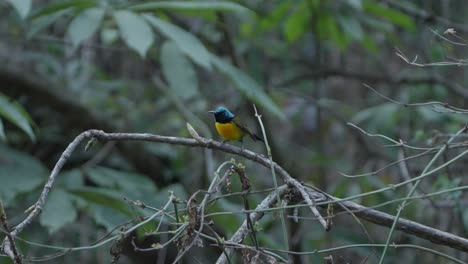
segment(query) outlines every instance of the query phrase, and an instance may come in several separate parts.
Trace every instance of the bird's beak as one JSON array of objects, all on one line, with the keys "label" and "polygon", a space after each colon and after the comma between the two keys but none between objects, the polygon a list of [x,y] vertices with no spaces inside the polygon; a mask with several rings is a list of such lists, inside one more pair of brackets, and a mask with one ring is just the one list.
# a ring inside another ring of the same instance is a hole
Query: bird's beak
[{"label": "bird's beak", "polygon": [[207,112],[213,114],[216,112],[214,110],[210,110],[210,111]]}]

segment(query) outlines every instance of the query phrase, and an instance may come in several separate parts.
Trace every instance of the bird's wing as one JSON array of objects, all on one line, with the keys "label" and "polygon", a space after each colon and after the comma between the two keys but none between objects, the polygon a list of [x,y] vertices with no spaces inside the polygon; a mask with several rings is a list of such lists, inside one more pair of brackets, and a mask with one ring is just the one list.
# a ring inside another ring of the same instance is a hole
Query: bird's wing
[{"label": "bird's wing", "polygon": [[251,132],[250,131],[247,127],[247,126],[241,123],[237,117],[233,119],[232,122],[237,126],[245,133],[249,135],[254,141],[258,140],[263,142],[263,139],[259,136]]}]

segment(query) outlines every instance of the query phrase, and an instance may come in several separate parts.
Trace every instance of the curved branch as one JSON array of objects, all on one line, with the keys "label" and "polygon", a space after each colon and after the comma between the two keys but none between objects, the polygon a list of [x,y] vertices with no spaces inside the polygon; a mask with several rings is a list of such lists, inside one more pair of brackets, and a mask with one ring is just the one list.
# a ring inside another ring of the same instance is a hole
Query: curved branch
[{"label": "curved branch", "polygon": [[[14,238],[36,218],[41,212],[43,206],[59,172],[75,150],[84,140],[94,138],[101,141],[141,141],[154,142],[192,147],[216,149],[228,153],[234,154],[256,162],[268,168],[271,166],[270,160],[264,155],[242,148],[237,147],[201,137],[191,138],[186,138],[156,135],[144,133],[109,133],[99,130],[88,130],[77,136],[69,145],[62,154],[51,173],[46,183],[40,196],[35,204],[33,209],[23,221],[13,228],[10,234]],[[404,232],[432,242],[468,252],[468,239],[464,238],[405,219],[400,219],[397,224],[396,228]],[[390,226],[396,217],[368,208],[352,202],[347,201],[342,203],[348,208],[352,210],[356,209],[360,212],[355,212],[355,215],[368,221],[384,226]],[[279,165],[273,162],[274,169],[288,186],[293,187],[299,191],[305,189],[303,185],[293,178]],[[312,190],[308,192],[308,197],[301,197],[305,200],[307,199],[318,200],[325,199],[325,194]],[[6,238],[3,242],[4,251],[11,250],[11,246]],[[309,207],[313,207],[315,205],[308,205]]]}]

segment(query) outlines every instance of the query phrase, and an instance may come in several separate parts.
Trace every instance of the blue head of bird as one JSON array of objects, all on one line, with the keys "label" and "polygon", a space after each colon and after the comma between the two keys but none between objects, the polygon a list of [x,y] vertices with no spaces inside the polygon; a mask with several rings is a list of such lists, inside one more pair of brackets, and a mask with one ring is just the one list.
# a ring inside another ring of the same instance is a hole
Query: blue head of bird
[{"label": "blue head of bird", "polygon": [[235,115],[226,108],[221,106],[220,106],[215,109],[216,110],[209,111],[209,113],[213,113],[215,118],[216,122],[221,123],[227,123],[234,119]]}]

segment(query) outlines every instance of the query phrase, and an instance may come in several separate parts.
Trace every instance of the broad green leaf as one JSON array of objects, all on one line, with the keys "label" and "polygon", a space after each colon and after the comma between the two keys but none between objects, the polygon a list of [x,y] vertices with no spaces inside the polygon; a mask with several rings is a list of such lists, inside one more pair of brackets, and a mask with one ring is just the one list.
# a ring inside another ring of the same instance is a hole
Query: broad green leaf
[{"label": "broad green leaf", "polygon": [[[155,221],[151,221],[141,226],[135,231],[137,239],[144,239],[149,233],[154,232],[157,228],[159,221],[157,221],[161,218],[157,218],[153,220]],[[162,231],[161,229],[160,231]]]},{"label": "broad green leaf", "polygon": [[317,23],[319,24],[318,31],[318,35],[320,39],[329,39],[333,40],[335,44],[337,44],[338,47],[343,50],[347,46],[348,42],[346,37],[339,29],[334,17],[332,15],[328,14],[324,13],[326,14],[322,14],[318,17],[318,21]]},{"label": "broad green leaf", "polygon": [[0,139],[4,141],[6,141],[6,136],[4,130],[3,122],[1,118],[0,120]]},{"label": "broad green leaf", "polygon": [[411,17],[395,9],[390,8],[378,3],[371,1],[363,1],[363,7],[365,11],[373,14],[378,17],[382,17],[395,24],[403,27],[409,30],[415,30],[415,25]]},{"label": "broad green leaf", "polygon": [[393,122],[392,118],[394,118],[397,112],[400,108],[400,106],[396,104],[392,103],[382,103],[382,104],[364,109],[360,111],[354,115],[351,122],[356,124],[360,124],[367,121],[367,127],[371,130],[380,129],[388,127]]},{"label": "broad green leaf", "polygon": [[291,0],[283,0],[278,4],[276,8],[265,17],[261,17],[258,22],[256,26],[259,28],[260,32],[264,32],[273,29],[286,17],[291,5]]},{"label": "broad green leaf", "polygon": [[127,45],[134,50],[139,53],[141,57],[145,57],[148,50],[152,44],[154,40],[154,34],[151,28],[145,20],[139,15],[129,11],[123,10],[114,12],[114,18],[119,28],[121,36]]},{"label": "broad green leaf", "polygon": [[338,16],[338,22],[343,31],[353,39],[357,41],[361,41],[363,37],[364,33],[362,29],[361,25],[355,17],[340,16],[339,18]]},{"label": "broad green leaf", "polygon": [[91,8],[82,12],[77,16],[73,19],[68,28],[67,34],[69,35],[72,42],[75,47],[81,44],[85,40],[92,36],[96,32],[100,25],[104,15],[104,9],[100,8]]},{"label": "broad green leaf", "polygon": [[[244,220],[245,216],[238,214],[233,215],[221,215],[213,216],[211,219],[217,223],[223,223],[223,227],[226,234],[229,237],[237,230]],[[212,206],[208,209],[208,213],[219,212],[233,212],[240,211],[244,208],[239,204],[231,202],[225,199],[220,199]]]},{"label": "broad green leaf", "polygon": [[202,11],[206,10],[221,11],[230,11],[237,12],[243,15],[251,15],[254,13],[249,9],[236,3],[224,1],[167,1],[156,1],[154,2],[149,2],[141,4],[137,4],[129,6],[130,9],[138,11],[153,11],[158,9],[181,10],[191,10]]},{"label": "broad green leaf", "polygon": [[53,234],[67,224],[75,221],[77,217],[77,211],[73,204],[73,196],[72,196],[64,190],[60,188],[54,188],[49,195],[42,212],[40,216],[40,222],[42,226],[47,227],[49,234]]},{"label": "broad green leaf", "polygon": [[65,189],[71,190],[83,187],[84,186],[84,182],[85,176],[82,170],[80,169],[71,169],[73,170],[64,171],[59,174],[56,180],[56,186],[60,186],[64,188]]},{"label": "broad green leaf", "polygon": [[196,63],[205,68],[211,69],[210,54],[200,40],[194,35],[186,31],[175,25],[166,22],[150,14],[146,14],[142,16],[144,16],[151,24],[156,29],[168,38],[174,41],[178,46],[180,50],[188,56]]},{"label": "broad green leaf", "polygon": [[302,5],[298,7],[296,12],[290,15],[287,19],[285,23],[284,30],[284,34],[287,40],[291,43],[295,41],[301,37],[308,29],[308,25],[310,16],[306,7]]},{"label": "broad green leaf", "polygon": [[126,216],[132,216],[132,212],[129,207],[128,203],[124,201],[124,195],[119,192],[102,188],[94,187],[82,187],[70,191],[70,193],[89,202],[94,204],[101,205],[114,210],[121,213]]},{"label": "broad green leaf", "polygon": [[234,83],[241,93],[242,93],[249,99],[265,108],[267,110],[276,115],[279,119],[285,120],[286,118],[284,114],[276,104],[265,92],[259,84],[249,76],[229,63],[214,55],[212,55],[211,61],[217,69],[228,77]]},{"label": "broad green leaf", "polygon": [[26,18],[29,13],[31,8],[32,2],[31,0],[7,0],[16,10],[22,19]]},{"label": "broad green leaf", "polygon": [[180,50],[174,42],[175,41],[166,41],[161,48],[161,64],[163,73],[166,79],[169,83],[171,90],[179,97],[183,99],[188,99],[194,96],[198,93],[198,83],[197,76],[193,67],[189,60],[182,54]]},{"label": "broad green leaf", "polygon": [[21,105],[15,102],[11,102],[7,97],[0,94],[0,116],[2,116],[25,132],[30,138],[31,140],[35,141],[35,136],[33,131],[30,125],[31,119],[28,114]]},{"label": "broad green leaf", "polygon": [[97,224],[102,226],[109,232],[113,230],[118,226],[128,221],[129,217],[115,211],[105,206],[93,204],[88,207],[87,213],[93,218]]},{"label": "broad green leaf", "polygon": [[102,167],[96,167],[85,170],[90,179],[99,186],[110,188],[122,191],[122,195],[124,195],[133,199],[144,199],[146,195],[154,195],[157,191],[157,190],[154,184],[149,178],[137,173],[118,170]]},{"label": "broad green leaf", "polygon": [[40,17],[54,14],[61,10],[70,9],[77,11],[97,6],[97,4],[95,0],[72,0],[68,1],[58,1],[47,5],[33,14],[33,18],[37,18]]},{"label": "broad green leaf", "polygon": [[32,20],[32,22],[29,30],[26,37],[30,38],[36,34],[38,32],[46,28],[59,19],[65,15],[70,14],[73,10],[72,8],[68,8],[66,9],[60,10],[56,12],[49,15],[40,16]]},{"label": "broad green leaf", "polygon": [[17,194],[28,192],[43,184],[48,174],[48,171],[42,163],[33,157],[21,152],[11,149],[4,145],[0,144],[0,199],[8,205]]},{"label": "broad green leaf", "polygon": [[362,43],[364,47],[368,50],[373,53],[377,53],[379,48],[377,44],[374,39],[370,36],[366,34],[365,34],[363,38],[363,39]]}]

